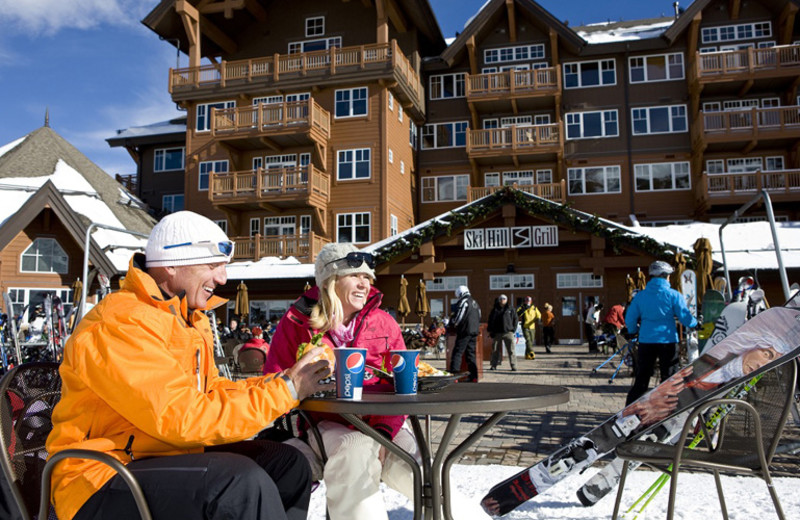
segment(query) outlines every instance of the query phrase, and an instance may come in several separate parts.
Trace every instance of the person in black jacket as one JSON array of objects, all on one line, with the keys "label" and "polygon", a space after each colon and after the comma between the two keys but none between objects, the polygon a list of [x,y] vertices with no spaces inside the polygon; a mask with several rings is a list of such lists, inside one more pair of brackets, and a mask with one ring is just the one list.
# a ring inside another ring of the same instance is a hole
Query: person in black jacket
[{"label": "person in black jacket", "polygon": [[514,341],[514,334],[516,329],[518,318],[516,313],[509,303],[506,294],[501,294],[499,298],[497,299],[488,319],[488,330],[493,340],[493,346],[490,370],[495,370],[497,366],[501,363],[502,355],[502,347],[505,345],[512,371],[517,371]]},{"label": "person in black jacket", "polygon": [[479,332],[481,313],[479,305],[472,299],[467,286],[463,285],[455,289],[456,302],[453,306],[453,312],[449,322],[449,327],[456,332],[456,336],[449,367],[449,371],[454,374],[460,372],[461,368],[462,357],[466,355],[466,361],[469,374],[469,382],[478,382],[478,373],[476,361],[476,350],[477,336]]}]

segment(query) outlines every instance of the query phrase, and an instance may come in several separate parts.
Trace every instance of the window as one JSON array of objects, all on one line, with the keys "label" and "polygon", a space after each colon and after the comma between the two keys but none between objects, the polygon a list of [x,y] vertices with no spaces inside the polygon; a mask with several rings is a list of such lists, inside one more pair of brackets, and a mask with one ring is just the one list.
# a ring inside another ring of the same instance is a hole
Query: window
[{"label": "window", "polygon": [[666,163],[636,164],[634,167],[636,187],[636,192],[651,191],[663,191],[687,189],[691,189],[690,176],[690,169],[689,162],[664,162]]},{"label": "window", "polygon": [[300,235],[308,235],[311,231],[311,225],[312,220],[310,215],[300,215]]},{"label": "window", "polygon": [[28,272],[51,273],[66,274],[68,271],[68,257],[63,249],[54,238],[36,238],[30,246],[23,251],[21,258],[21,272]]},{"label": "window", "polygon": [[305,37],[322,36],[325,32],[325,19],[324,15],[319,17],[313,17],[305,19]]},{"label": "window", "polygon": [[484,176],[484,187],[491,187],[500,186],[500,172],[487,172]]},{"label": "window", "polygon": [[706,160],[706,173],[725,173],[724,161],[720,159],[716,160]]},{"label": "window", "polygon": [[436,75],[430,77],[430,99],[441,99],[465,97],[465,73],[454,73],[456,74]]},{"label": "window", "polygon": [[776,156],[772,157],[766,157],[766,171],[779,171],[784,170],[784,158],[781,156]]},{"label": "window", "polygon": [[260,234],[260,222],[261,222],[259,218],[251,218],[250,221],[250,237]]},{"label": "window", "polygon": [[548,169],[541,170],[536,170],[536,184],[548,184],[553,183],[552,174],[552,170]]},{"label": "window", "polygon": [[227,234],[228,232],[228,225],[227,220],[215,220],[214,223],[218,225],[223,232]]},{"label": "window", "polygon": [[418,133],[419,131],[417,126],[414,122],[410,122],[409,127],[409,143],[412,148],[415,148],[417,145]]},{"label": "window", "polygon": [[468,122],[464,121],[462,122],[457,122],[430,124],[424,126],[422,132],[422,149],[462,147],[466,147],[466,133],[468,126]]},{"label": "window", "polygon": [[156,149],[154,153],[154,172],[158,172],[179,170],[183,170],[184,166],[184,161],[185,151],[184,147],[177,147],[179,148]]},{"label": "window", "polygon": [[209,188],[211,174],[216,173],[224,173],[228,172],[228,160],[220,160],[218,161],[206,161],[199,164],[198,190],[203,191],[207,191]]},{"label": "window", "polygon": [[398,108],[398,121],[402,123],[404,118],[404,114],[403,116],[404,111],[402,105],[399,105]]},{"label": "window", "polygon": [[64,309],[65,316],[68,316],[76,298],[80,300],[80,293],[75,293],[70,289],[60,289],[48,288],[44,289],[26,288],[9,288],[7,289],[9,297],[11,310],[6,309],[7,313],[12,314],[21,318],[22,322],[27,323],[33,318],[33,309],[44,302],[48,295],[56,295],[61,299]]},{"label": "window", "polygon": [[729,41],[751,39],[767,38],[772,36],[770,20],[764,22],[760,22],[740,24],[735,24],[713,27],[703,27],[701,30],[702,43],[709,43]]},{"label": "window", "polygon": [[642,56],[629,58],[630,79],[631,83],[666,81],[684,79],[683,53],[676,53],[672,54]]},{"label": "window", "polygon": [[404,161],[401,160],[400,163],[400,172],[401,174],[405,174],[405,165]]},{"label": "window", "polygon": [[448,201],[467,200],[467,192],[469,185],[469,175],[456,175],[452,176],[426,177],[422,178],[422,202],[439,202]]},{"label": "window", "polygon": [[461,285],[468,285],[468,276],[447,276],[445,277],[438,277],[433,280],[428,280],[425,282],[427,291],[453,291]]},{"label": "window", "polygon": [[521,45],[490,49],[484,50],[484,59],[485,63],[498,63],[518,61],[537,60],[545,59],[545,48],[544,44],[533,44],[531,45]]},{"label": "window", "polygon": [[534,274],[507,274],[505,275],[492,275],[489,277],[490,281],[490,290],[521,289],[534,289]]},{"label": "window", "polygon": [[184,209],[184,194],[170,194],[162,196],[162,209],[169,213],[180,211]]},{"label": "window", "polygon": [[388,151],[388,162],[391,164],[393,164],[393,152],[391,148],[389,148]]},{"label": "window", "polygon": [[603,276],[596,276],[591,273],[556,273],[557,289],[586,288],[603,288]]},{"label": "window", "polygon": [[528,126],[532,125],[533,119],[531,115],[521,115],[519,116],[514,116],[504,117],[500,119],[500,127],[521,126]]},{"label": "window", "polygon": [[606,60],[566,63],[563,65],[564,75],[564,89],[614,85],[616,82],[615,65],[615,60],[610,59]]},{"label": "window", "polygon": [[633,135],[676,133],[687,132],[688,128],[686,110],[686,105],[674,105],[668,106],[637,108],[632,109],[633,129]]},{"label": "window", "polygon": [[341,150],[338,153],[337,170],[337,180],[367,179],[371,177],[371,151],[368,147],[363,149]]},{"label": "window", "polygon": [[288,43],[288,53],[293,54],[323,50],[327,50],[334,47],[341,48],[342,44],[341,36],[327,38]]},{"label": "window", "polygon": [[210,103],[197,105],[196,112],[196,131],[200,132],[205,131],[209,131],[211,127],[210,118],[212,109],[224,109],[233,108],[236,106],[235,101],[226,101],[224,102]]},{"label": "window", "polygon": [[511,171],[503,173],[503,185],[509,186],[514,184],[521,185],[531,185],[535,183],[533,181],[534,177],[534,173],[531,169],[527,171]]},{"label": "window", "polygon": [[762,170],[763,161],[761,157],[753,157],[749,158],[737,158],[727,159],[727,171],[730,173],[739,173],[756,172]]},{"label": "window", "polygon": [[568,168],[568,190],[570,195],[590,194],[599,193],[621,193],[620,166],[600,166],[602,167]]},{"label": "window", "polygon": [[370,224],[371,216],[369,212],[360,212],[358,213],[346,213],[337,215],[337,225],[336,236],[337,242],[347,242],[362,243],[371,241],[370,234]]},{"label": "window", "polygon": [[296,231],[296,217],[292,215],[293,216],[267,217],[264,218],[264,236],[277,236],[294,235]]},{"label": "window", "polygon": [[391,111],[395,110],[394,109],[394,97],[391,92],[387,92],[388,98],[388,109]]},{"label": "window", "polygon": [[362,116],[367,114],[367,97],[368,91],[367,87],[358,87],[358,88],[339,90],[335,90],[335,118]]},{"label": "window", "polygon": [[392,236],[397,235],[399,231],[398,232],[399,227],[398,220],[397,216],[393,214],[390,214],[390,226],[389,235]]},{"label": "window", "polygon": [[608,111],[586,112],[575,112],[566,114],[567,130],[567,139],[573,139],[604,137],[613,137],[618,135],[618,117],[617,110],[606,110]]}]

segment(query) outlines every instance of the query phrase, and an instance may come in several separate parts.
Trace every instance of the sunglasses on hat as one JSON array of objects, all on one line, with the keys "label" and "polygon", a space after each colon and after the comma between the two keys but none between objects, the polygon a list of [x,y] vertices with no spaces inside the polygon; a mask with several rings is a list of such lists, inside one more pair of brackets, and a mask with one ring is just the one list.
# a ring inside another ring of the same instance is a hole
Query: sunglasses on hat
[{"label": "sunglasses on hat", "polygon": [[210,241],[188,242],[177,244],[164,246],[164,249],[171,249],[179,247],[194,245],[202,245],[207,247],[215,254],[220,254],[226,256],[231,256],[234,246],[234,242],[229,240],[214,243]]},{"label": "sunglasses on hat", "polygon": [[342,261],[346,261],[348,266],[352,268],[357,268],[366,263],[370,269],[374,269],[375,265],[375,261],[372,254],[363,252],[350,252],[345,257],[333,260],[325,264],[326,266],[330,264]]}]

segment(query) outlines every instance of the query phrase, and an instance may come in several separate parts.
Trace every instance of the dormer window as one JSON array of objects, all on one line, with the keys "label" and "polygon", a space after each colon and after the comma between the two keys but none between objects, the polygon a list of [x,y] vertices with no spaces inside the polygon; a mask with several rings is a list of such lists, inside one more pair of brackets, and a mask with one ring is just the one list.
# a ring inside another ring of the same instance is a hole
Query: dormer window
[{"label": "dormer window", "polygon": [[319,36],[324,35],[325,31],[325,17],[313,17],[305,19],[305,36],[308,37]]},{"label": "dormer window", "polygon": [[21,272],[28,272],[51,273],[66,274],[68,271],[68,257],[66,253],[56,240],[52,238],[36,238],[33,242],[21,255]]}]

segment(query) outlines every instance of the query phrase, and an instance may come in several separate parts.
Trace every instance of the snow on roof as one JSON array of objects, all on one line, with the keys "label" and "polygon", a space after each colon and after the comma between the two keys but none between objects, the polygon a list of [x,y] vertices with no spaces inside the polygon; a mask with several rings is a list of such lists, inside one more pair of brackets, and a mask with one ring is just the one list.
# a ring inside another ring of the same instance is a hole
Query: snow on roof
[{"label": "snow on roof", "polygon": [[486,0],[484,4],[464,23],[464,27],[462,28],[466,29],[469,25],[481,12],[492,0]]},{"label": "snow on roof", "polygon": [[13,149],[23,141],[25,140],[27,136],[24,136],[20,138],[5,145],[1,146],[0,147],[0,157],[1,157],[7,152]]},{"label": "snow on roof", "polygon": [[116,134],[109,139],[141,137],[160,135],[175,133],[186,133],[186,117],[153,123],[148,125],[131,127],[124,129],[117,130]]},{"label": "snow on roof", "polygon": [[669,18],[665,19],[659,19],[650,23],[639,23],[627,26],[632,22],[606,22],[578,27],[575,28],[576,33],[589,43],[594,44],[655,38],[659,36],[674,23],[674,18]]},{"label": "snow on roof", "polygon": [[258,279],[292,279],[303,278],[314,279],[314,264],[305,264],[293,257],[289,257],[285,259],[280,259],[276,257],[266,257],[256,261],[232,262],[227,267],[227,275],[229,279],[239,279],[243,280]]},{"label": "snow on roof", "polygon": [[[53,174],[35,177],[2,178],[0,186],[0,226],[12,216],[48,181],[52,181],[72,210],[92,222],[120,228],[125,228],[95,190],[80,173],[62,160],[57,161]],[[123,272],[127,270],[128,262],[133,250],[143,250],[147,240],[130,234],[111,230],[100,229],[92,234],[92,238],[99,247],[103,249],[116,268]]]}]

